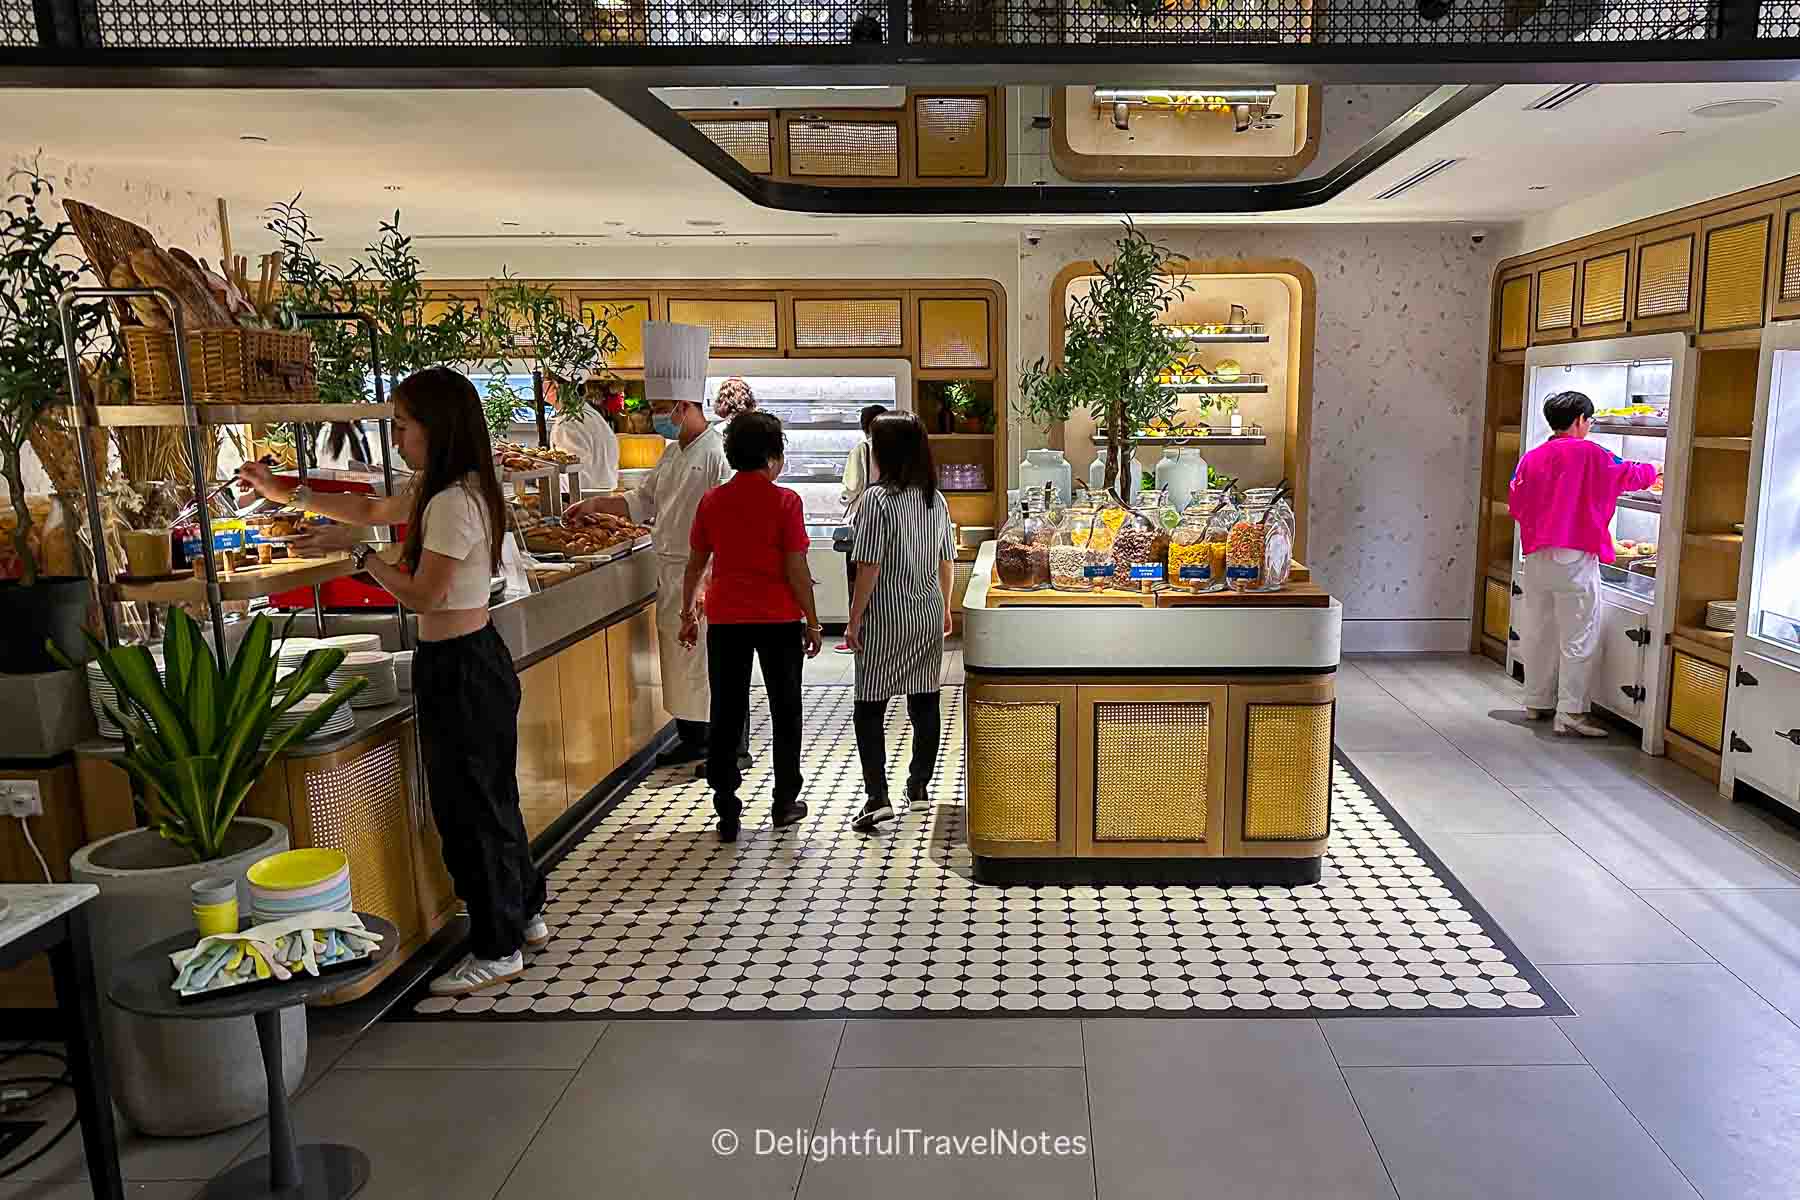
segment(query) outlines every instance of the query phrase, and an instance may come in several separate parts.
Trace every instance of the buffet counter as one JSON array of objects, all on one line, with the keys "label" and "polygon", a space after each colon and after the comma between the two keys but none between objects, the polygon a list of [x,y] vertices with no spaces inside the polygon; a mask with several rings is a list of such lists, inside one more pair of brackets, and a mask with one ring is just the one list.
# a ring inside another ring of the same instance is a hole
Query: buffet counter
[{"label": "buffet counter", "polygon": [[[493,605],[493,620],[519,666],[522,693],[518,774],[525,823],[540,853],[574,829],[618,780],[631,772],[660,741],[669,721],[662,704],[655,634],[656,569],[655,554],[645,548],[533,593],[515,595]],[[332,995],[327,1004],[349,1001],[375,987],[449,920],[458,908],[417,768],[412,701],[404,691],[398,703],[355,710],[355,729],[292,747],[264,775],[245,803],[244,814],[278,821],[289,829],[293,847],[325,846],[344,850],[349,857],[356,906],[396,924],[400,952],[371,977]],[[127,777],[115,762],[120,744],[95,738],[75,749],[82,809],[89,841],[138,825]],[[377,631],[398,641],[393,614],[363,613],[326,617],[330,633]]]},{"label": "buffet counter", "polygon": [[1297,574],[1289,589],[1271,593],[1108,593],[1008,592],[993,581],[995,542],[982,546],[963,603],[968,836],[976,879],[987,883],[1161,878],[1213,882],[1316,882],[1328,840],[1336,675],[1343,606]]}]

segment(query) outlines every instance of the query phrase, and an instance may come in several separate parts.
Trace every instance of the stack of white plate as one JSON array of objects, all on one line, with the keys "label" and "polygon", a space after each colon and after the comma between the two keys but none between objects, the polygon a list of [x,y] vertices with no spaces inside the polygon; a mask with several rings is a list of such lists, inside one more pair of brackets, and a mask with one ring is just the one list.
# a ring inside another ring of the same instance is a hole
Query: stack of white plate
[{"label": "stack of white plate", "polygon": [[326,687],[333,691],[353,679],[360,677],[368,680],[368,685],[352,697],[351,705],[360,709],[394,703],[398,697],[398,683],[392,654],[378,651],[359,651],[348,654],[342,664],[328,679]]},{"label": "stack of white plate", "polygon": [[324,648],[335,648],[343,650],[347,653],[381,651],[382,647],[380,635],[372,633],[353,633],[327,637],[319,640],[318,645]]},{"label": "stack of white plate", "polygon": [[409,650],[394,653],[394,661],[397,683],[400,690],[409,692],[413,689],[412,673],[414,652]]},{"label": "stack of white plate", "polygon": [[[100,735],[111,740],[123,740],[123,731],[107,714],[104,707],[108,705],[119,711],[123,711],[121,700],[117,692],[105,675],[98,661],[90,661],[84,665],[91,709],[95,715]],[[152,655],[159,673],[165,668],[161,652],[153,648]]]},{"label": "stack of white plate", "polygon": [[1708,601],[1705,619],[1705,624],[1708,629],[1729,632],[1735,629],[1737,610],[1737,599]]},{"label": "stack of white plate", "polygon": [[[301,699],[291,708],[276,718],[271,725],[265,740],[271,740],[276,736],[297,725],[322,705],[327,697],[320,695],[309,695]],[[311,737],[315,739],[334,736],[354,729],[354,718],[348,705],[336,709]]]}]

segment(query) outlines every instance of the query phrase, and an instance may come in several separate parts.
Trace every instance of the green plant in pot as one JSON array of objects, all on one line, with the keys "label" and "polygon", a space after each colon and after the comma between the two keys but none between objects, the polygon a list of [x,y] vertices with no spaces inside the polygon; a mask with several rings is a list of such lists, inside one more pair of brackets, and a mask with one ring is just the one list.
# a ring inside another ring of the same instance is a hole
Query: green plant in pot
[{"label": "green plant in pot", "polygon": [[[45,647],[53,644],[67,654],[78,653],[91,589],[86,578],[42,576],[31,542],[32,519],[23,473],[24,452],[34,430],[53,408],[69,405],[69,379],[57,299],[68,289],[95,282],[84,261],[63,249],[73,230],[65,221],[46,221],[42,210],[54,202],[54,186],[34,169],[17,169],[7,177],[10,193],[0,211],[0,459],[15,520],[11,544],[20,566],[19,579],[0,582],[0,624],[8,632],[0,641],[0,674],[49,672],[58,666]],[[110,342],[111,326],[103,305],[74,305],[71,314],[76,347],[83,352]]]},{"label": "green plant in pot", "polygon": [[1020,378],[1021,413],[1044,426],[1065,422],[1077,407],[1087,410],[1107,437],[1105,487],[1126,504],[1131,498],[1120,493],[1122,466],[1132,450],[1126,440],[1156,421],[1167,421],[1176,409],[1178,394],[1162,384],[1174,372],[1182,354],[1161,321],[1171,307],[1192,289],[1186,279],[1175,273],[1176,255],[1154,242],[1127,219],[1111,262],[1099,265],[1086,290],[1070,303],[1061,362],[1053,365],[1041,358]]},{"label": "green plant in pot", "polygon": [[953,417],[957,432],[976,434],[990,432],[993,412],[991,401],[981,395],[968,380],[956,380],[947,385],[943,393],[943,404]]},{"label": "green plant in pot", "polygon": [[609,323],[617,311],[608,307],[572,312],[555,289],[504,275],[490,286],[485,342],[495,359],[492,369],[501,374],[511,372],[510,356],[515,352],[534,357],[545,378],[553,383],[558,415],[580,417],[588,407],[580,384],[590,376],[606,376],[612,358],[623,346]]},{"label": "green plant in pot", "polygon": [[[267,615],[256,616],[229,662],[216,661],[191,616],[171,608],[161,671],[143,646],[96,647],[99,665],[120,699],[108,712],[125,732],[124,752],[114,761],[127,775],[147,827],[105,837],[78,850],[69,863],[72,879],[100,887],[90,920],[95,962],[103,987],[115,964],[154,940],[193,930],[189,888],[199,880],[225,876],[238,882],[240,913],[251,911],[244,875],[256,861],[289,848],[289,832],[282,824],[241,815],[257,784],[284,750],[313,733],[365,683],[360,678],[337,688],[294,726],[273,734],[274,721],[321,687],[345,657],[340,649],[314,650],[294,673],[278,681],[274,631]],[[267,1095],[254,1028],[242,1019],[203,1023],[141,1019],[109,1006],[105,1033],[115,1097],[131,1122],[144,1132],[168,1136],[201,1134],[239,1125],[266,1111]],[[289,1090],[298,1086],[306,1065],[305,1012],[297,1008],[283,1017],[283,1059]]]}]

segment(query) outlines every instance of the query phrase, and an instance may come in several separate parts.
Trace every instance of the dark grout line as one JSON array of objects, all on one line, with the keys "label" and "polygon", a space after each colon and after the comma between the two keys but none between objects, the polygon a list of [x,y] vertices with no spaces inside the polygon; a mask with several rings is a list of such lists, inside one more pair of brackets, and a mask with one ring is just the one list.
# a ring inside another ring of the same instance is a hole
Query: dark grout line
[{"label": "dark grout line", "polygon": [[[827,1069],[824,1086],[821,1091],[820,1101],[814,1117],[812,1131],[817,1134],[828,1101],[831,1084],[837,1069],[836,1064],[841,1052],[842,1044],[847,1034],[848,1019],[838,1019],[839,1035],[834,1049],[831,1063]],[[804,1183],[805,1173],[812,1156],[803,1154],[800,1158],[800,1168],[793,1187],[792,1196],[797,1200]]]},{"label": "dark grout line", "polygon": [[1098,1179],[1098,1150],[1093,1119],[1093,1104],[1091,1090],[1091,1084],[1085,1035],[1087,1022],[1084,1018],[1078,1022],[1082,1056],[1083,1091],[1088,1129],[1088,1153],[1094,1196],[1099,1200],[1100,1190]]},{"label": "dark grout line", "polygon": [[1362,1110],[1343,1066],[1339,1060],[1321,1022],[1315,1019],[1313,1023],[1339,1074],[1341,1083],[1357,1114],[1370,1146],[1376,1154],[1396,1198],[1401,1196],[1400,1190],[1378,1141],[1374,1136],[1366,1117]]},{"label": "dark grout line", "polygon": [[[1606,1077],[1599,1067],[1589,1062],[1589,1067],[1632,1119],[1664,1156],[1673,1170],[1689,1185],[1697,1199],[1705,1195],[1674,1159],[1668,1151],[1638,1116]],[[1553,1018],[1565,1038],[1581,1053],[1579,1045],[1563,1026],[1562,1022],[1570,1018]]]}]

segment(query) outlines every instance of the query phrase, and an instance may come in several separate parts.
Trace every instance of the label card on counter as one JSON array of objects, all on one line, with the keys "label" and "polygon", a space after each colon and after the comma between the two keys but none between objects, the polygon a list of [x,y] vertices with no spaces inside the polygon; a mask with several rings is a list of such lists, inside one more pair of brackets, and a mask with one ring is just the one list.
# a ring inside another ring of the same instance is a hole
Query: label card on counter
[{"label": "label card on counter", "polygon": [[1084,565],[1083,573],[1086,578],[1112,578],[1116,571],[1113,563],[1100,563]]},{"label": "label card on counter", "polygon": [[1147,563],[1145,564],[1134,564],[1129,569],[1129,578],[1136,580],[1148,580],[1159,581],[1164,578],[1165,569],[1162,563]]}]

